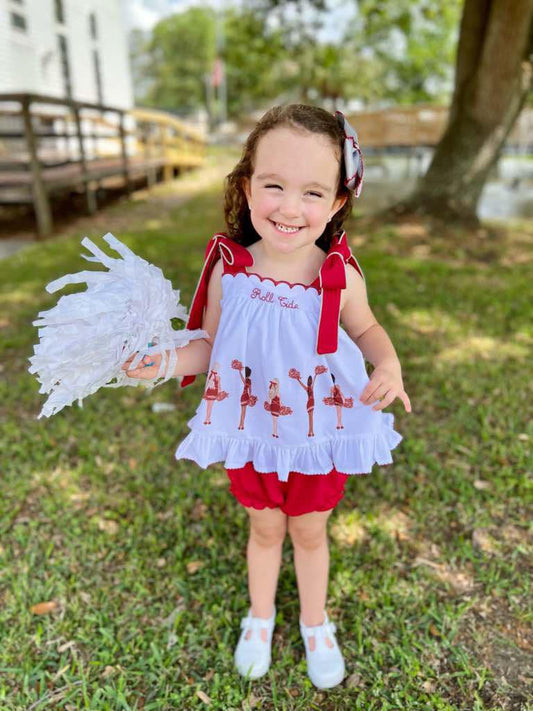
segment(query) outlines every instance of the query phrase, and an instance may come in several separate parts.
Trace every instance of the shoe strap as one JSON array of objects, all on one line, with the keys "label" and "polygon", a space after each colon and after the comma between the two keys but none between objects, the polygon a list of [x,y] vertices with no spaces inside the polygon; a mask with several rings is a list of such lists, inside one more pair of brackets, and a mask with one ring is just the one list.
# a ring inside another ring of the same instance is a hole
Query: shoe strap
[{"label": "shoe strap", "polygon": [[241,628],[246,630],[250,629],[259,633],[261,629],[266,629],[269,631],[273,628],[274,624],[274,620],[268,620],[248,615],[241,620]]},{"label": "shoe strap", "polygon": [[308,642],[311,637],[315,637],[317,645],[319,640],[323,641],[325,646],[330,647],[326,644],[325,640],[328,636],[334,645],[336,644],[335,633],[337,628],[335,624],[329,620],[326,613],[326,620],[322,625],[310,626],[306,626],[301,622],[301,627],[307,641]]},{"label": "shoe strap", "polygon": [[310,627],[303,628],[307,638],[314,636],[322,637],[334,635],[336,631],[336,625],[332,622],[324,623],[321,625]]}]

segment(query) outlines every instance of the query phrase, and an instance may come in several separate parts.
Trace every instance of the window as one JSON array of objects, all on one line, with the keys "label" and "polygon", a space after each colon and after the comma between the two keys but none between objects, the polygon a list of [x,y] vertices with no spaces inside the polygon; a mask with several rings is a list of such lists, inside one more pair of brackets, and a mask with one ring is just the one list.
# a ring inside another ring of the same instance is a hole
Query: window
[{"label": "window", "polygon": [[94,12],[92,12],[89,16],[89,23],[90,35],[92,39],[97,39],[97,29],[96,16]]},{"label": "window", "polygon": [[19,29],[25,32],[27,31],[27,21],[25,17],[15,12],[10,13],[12,27]]},{"label": "window", "polygon": [[72,89],[68,53],[67,39],[62,35],[58,35],[58,40],[61,66],[64,88],[65,94],[68,98],[72,98]]},{"label": "window", "polygon": [[55,0],[55,13],[56,21],[61,24],[64,24],[64,11],[63,0]]}]

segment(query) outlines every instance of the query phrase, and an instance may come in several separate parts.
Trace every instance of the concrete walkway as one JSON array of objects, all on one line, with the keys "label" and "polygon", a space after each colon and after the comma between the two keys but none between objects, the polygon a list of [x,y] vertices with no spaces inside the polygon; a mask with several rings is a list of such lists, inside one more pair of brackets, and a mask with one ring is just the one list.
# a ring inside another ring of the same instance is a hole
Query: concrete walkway
[{"label": "concrete walkway", "polygon": [[21,249],[28,245],[34,244],[34,239],[30,237],[31,238],[12,238],[0,239],[0,259],[6,258],[17,252]]}]

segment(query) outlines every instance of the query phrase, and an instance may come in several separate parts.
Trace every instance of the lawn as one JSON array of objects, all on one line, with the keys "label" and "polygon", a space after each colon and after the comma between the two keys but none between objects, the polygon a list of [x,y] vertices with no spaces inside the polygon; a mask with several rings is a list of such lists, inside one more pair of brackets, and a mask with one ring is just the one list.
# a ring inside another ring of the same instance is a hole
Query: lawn
[{"label": "lawn", "polygon": [[[355,253],[365,273],[371,306],[397,348],[414,413],[407,415],[399,401],[389,408],[404,439],[394,453],[395,464],[349,480],[346,495],[329,521],[331,564],[328,609],[346,657],[347,677],[343,685],[327,692],[315,689],[307,678],[290,541],[286,540],[277,599],[278,612],[271,671],[258,682],[244,682],[233,669],[232,655],[248,605],[245,560],[248,517],[231,496],[222,464],[203,471],[190,461],[174,461],[175,446],[185,435],[203,389],[204,377],[182,391],[172,381],[149,393],[136,388],[103,391],[49,419],[36,419],[44,399],[26,368],[37,336],[31,320],[57,300],[43,289],[53,278],[88,267],[79,257],[81,233],[72,233],[28,248],[0,263],[0,447],[2,454],[0,526],[0,706],[1,710],[94,709],[340,710],[526,710],[533,672],[531,598],[531,406],[532,284],[531,222],[471,234],[450,228],[439,232],[417,223],[389,225],[355,216],[347,229]],[[103,247],[106,216],[125,226],[116,235],[142,256],[161,267],[189,305],[209,236],[222,227],[220,187],[214,184],[158,219],[140,219],[128,202],[107,209],[87,233]],[[151,406],[157,401],[173,403],[176,410],[157,414]]]}]

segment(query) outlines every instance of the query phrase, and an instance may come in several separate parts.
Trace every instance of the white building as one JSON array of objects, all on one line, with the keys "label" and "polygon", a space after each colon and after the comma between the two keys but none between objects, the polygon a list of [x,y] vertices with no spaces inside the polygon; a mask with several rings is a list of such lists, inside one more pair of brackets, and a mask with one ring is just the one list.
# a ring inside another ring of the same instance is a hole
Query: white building
[{"label": "white building", "polygon": [[96,103],[127,109],[132,108],[134,103],[126,34],[127,28],[121,0],[0,0],[0,93],[14,93],[27,92]]}]

